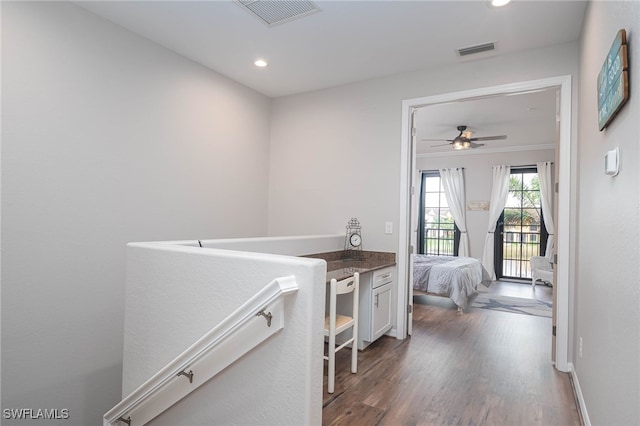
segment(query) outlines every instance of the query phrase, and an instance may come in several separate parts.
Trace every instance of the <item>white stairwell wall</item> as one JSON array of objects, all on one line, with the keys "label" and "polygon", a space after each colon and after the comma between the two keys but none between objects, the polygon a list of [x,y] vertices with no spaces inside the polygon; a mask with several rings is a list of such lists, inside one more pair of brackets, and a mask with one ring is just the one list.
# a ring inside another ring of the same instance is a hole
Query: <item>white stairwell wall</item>
[{"label": "white stairwell wall", "polygon": [[294,276],[276,278],[272,281],[204,335],[188,348],[121,401],[103,416],[103,426],[116,426],[121,422],[134,426],[147,424],[179,401],[188,396],[208,381],[284,328],[286,324],[283,298],[298,292],[298,286]]},{"label": "white stairwell wall", "polygon": [[[324,317],[326,264],[323,260],[293,257],[297,254],[341,250],[342,235],[321,237],[298,237],[201,241],[203,248],[195,241],[148,243],[133,243],[128,246],[127,265],[123,375],[123,398],[133,391],[273,279],[281,276],[294,275],[299,287],[298,292],[285,299],[286,327],[155,419],[150,423],[161,425],[230,424],[320,424],[322,407],[322,325]],[[234,251],[209,248],[214,246],[234,247]],[[252,248],[281,254],[248,252]]]}]

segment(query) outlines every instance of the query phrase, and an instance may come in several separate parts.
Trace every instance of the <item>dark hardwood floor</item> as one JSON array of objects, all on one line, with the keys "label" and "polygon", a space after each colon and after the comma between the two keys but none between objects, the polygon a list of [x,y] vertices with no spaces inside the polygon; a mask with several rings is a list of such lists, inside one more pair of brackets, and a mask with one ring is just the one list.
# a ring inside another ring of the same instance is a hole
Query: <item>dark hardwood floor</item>
[{"label": "dark hardwood floor", "polygon": [[[413,336],[403,341],[385,336],[360,353],[358,359],[358,373],[352,375],[349,370],[349,350],[342,350],[337,354],[335,394],[326,394],[326,375],[323,405],[323,425],[580,425],[580,420],[568,375],[554,369],[550,360],[551,320],[546,318],[472,308],[463,315],[458,315],[456,307],[449,299],[430,296],[417,296],[415,300]],[[490,287],[489,292],[521,297],[534,296],[541,299],[546,292],[551,298],[551,289],[542,285],[533,290],[530,285],[508,283]]]}]

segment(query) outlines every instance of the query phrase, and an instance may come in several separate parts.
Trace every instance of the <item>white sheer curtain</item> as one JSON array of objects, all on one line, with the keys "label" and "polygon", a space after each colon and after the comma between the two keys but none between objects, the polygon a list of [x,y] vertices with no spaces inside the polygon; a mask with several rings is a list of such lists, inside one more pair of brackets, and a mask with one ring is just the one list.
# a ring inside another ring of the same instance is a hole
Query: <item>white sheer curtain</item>
[{"label": "white sheer curtain", "polygon": [[494,264],[494,243],[495,232],[497,221],[504,208],[508,197],[510,173],[510,166],[493,166],[493,181],[490,205],[488,231],[485,242],[482,264],[489,274],[492,280],[496,280]]},{"label": "white sheer curtain", "polygon": [[460,231],[460,238],[458,255],[469,257],[469,243],[466,225],[465,190],[463,168],[455,168],[453,169],[440,169],[439,171],[445,195],[456,225]]},{"label": "white sheer curtain", "polygon": [[540,185],[541,204],[545,227],[549,235],[545,253],[546,256],[552,256],[555,245],[555,228],[553,218],[553,211],[552,207],[553,201],[553,189],[552,166],[553,163],[549,162],[539,162],[537,165],[537,169]]}]

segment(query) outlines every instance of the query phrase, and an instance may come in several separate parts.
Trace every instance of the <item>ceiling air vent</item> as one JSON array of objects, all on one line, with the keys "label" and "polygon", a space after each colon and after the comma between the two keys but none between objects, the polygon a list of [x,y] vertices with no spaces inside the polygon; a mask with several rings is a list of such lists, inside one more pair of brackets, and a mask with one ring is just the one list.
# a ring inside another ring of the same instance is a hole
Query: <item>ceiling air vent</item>
[{"label": "ceiling air vent", "polygon": [[317,5],[311,1],[301,0],[235,0],[237,4],[257,18],[266,25],[270,27],[294,20],[320,11]]},{"label": "ceiling air vent", "polygon": [[484,52],[495,50],[495,43],[493,42],[487,43],[468,47],[457,49],[459,56],[466,56],[479,53]]}]

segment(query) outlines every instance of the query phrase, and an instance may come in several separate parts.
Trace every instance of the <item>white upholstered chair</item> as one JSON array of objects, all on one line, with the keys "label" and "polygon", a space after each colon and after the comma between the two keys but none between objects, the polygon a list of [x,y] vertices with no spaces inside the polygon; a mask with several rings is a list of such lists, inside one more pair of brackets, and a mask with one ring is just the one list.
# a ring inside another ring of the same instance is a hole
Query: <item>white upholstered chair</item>
[{"label": "white upholstered chair", "polygon": [[530,258],[532,281],[532,286],[535,287],[537,279],[544,282],[548,282],[549,284],[553,285],[553,264],[551,256],[534,256]]},{"label": "white upholstered chair", "polygon": [[[333,393],[335,384],[335,353],[350,343],[352,344],[351,363],[351,373],[357,373],[357,365],[358,319],[359,285],[359,274],[355,272],[354,276],[339,281],[332,279],[330,283],[329,310],[329,315],[325,316],[324,331],[324,335],[328,337],[328,355],[323,358],[328,361],[328,393]],[[337,313],[337,297],[340,295],[352,293],[353,302],[352,309],[350,313],[341,314]],[[343,343],[336,347],[336,335],[352,328],[352,337],[348,339]]]}]

